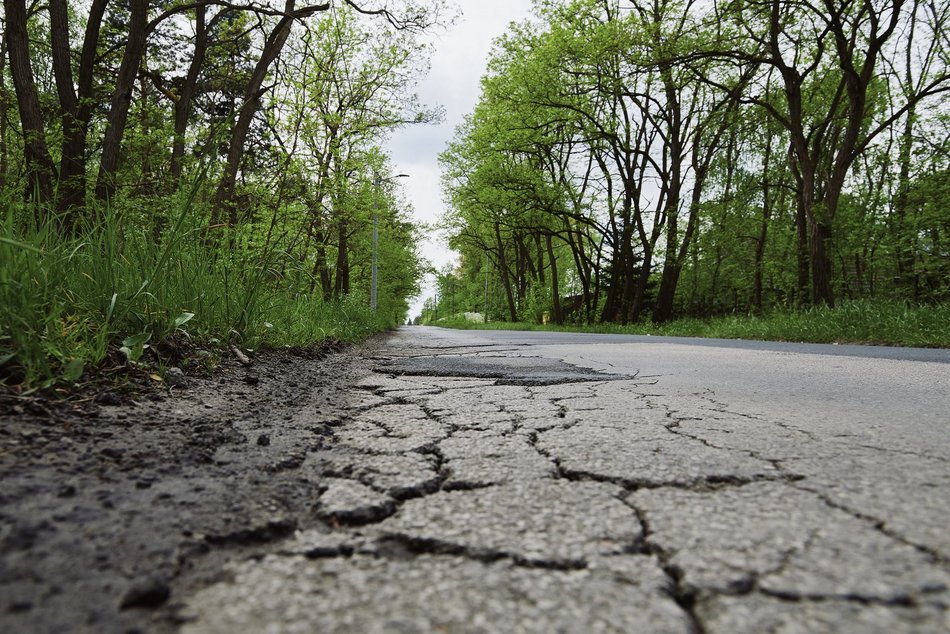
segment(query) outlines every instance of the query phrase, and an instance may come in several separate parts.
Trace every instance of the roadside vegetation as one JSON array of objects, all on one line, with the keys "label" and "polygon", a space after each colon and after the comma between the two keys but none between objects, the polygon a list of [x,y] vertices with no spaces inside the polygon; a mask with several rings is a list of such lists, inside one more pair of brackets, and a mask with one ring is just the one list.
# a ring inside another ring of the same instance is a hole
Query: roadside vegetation
[{"label": "roadside vegetation", "polygon": [[950,28],[949,5],[919,1],[792,3],[595,0],[540,0],[534,19],[514,26],[496,44],[478,105],[441,158],[449,208],[443,225],[461,260],[438,275],[438,294],[427,303],[420,322],[463,312],[487,313],[489,320],[538,324],[545,312],[554,325],[579,324],[594,330],[809,340],[948,345],[950,288],[950,71],[945,44]]},{"label": "roadside vegetation", "polygon": [[[440,20],[441,2],[435,0],[408,9],[339,1],[299,8],[296,3],[132,2],[53,0],[45,4],[8,0],[4,4],[2,51],[0,55],[0,385],[19,391],[75,382],[98,373],[138,367],[160,381],[166,367],[260,347],[306,347],[332,341],[353,341],[405,321],[409,298],[417,293],[425,265],[417,251],[417,236],[382,144],[396,127],[432,123],[440,114],[417,103],[413,86],[425,74],[428,52],[417,37]],[[378,255],[378,309],[370,309],[371,261]]]},{"label": "roadside vegetation", "polygon": [[527,330],[624,334],[823,343],[852,343],[901,346],[950,348],[950,305],[945,304],[937,307],[911,307],[902,303],[876,303],[858,300],[843,302],[835,308],[822,306],[801,310],[776,311],[761,315],[730,315],[706,319],[686,318],[659,324],[648,322],[632,324],[544,324],[533,322],[498,322],[478,323],[457,315],[442,318],[430,323],[437,326],[460,329]]}]

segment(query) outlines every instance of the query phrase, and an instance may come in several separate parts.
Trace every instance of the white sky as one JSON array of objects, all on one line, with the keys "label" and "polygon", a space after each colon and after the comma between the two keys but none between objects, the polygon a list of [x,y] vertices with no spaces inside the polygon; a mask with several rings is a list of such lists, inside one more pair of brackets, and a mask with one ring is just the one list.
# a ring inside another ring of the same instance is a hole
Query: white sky
[{"label": "white sky", "polygon": [[[413,126],[397,132],[389,143],[395,173],[409,173],[410,178],[399,181],[415,209],[414,218],[417,223],[435,224],[444,211],[437,157],[453,137],[455,129],[475,106],[480,92],[480,78],[485,72],[488,54],[493,40],[504,33],[511,22],[525,20],[530,14],[531,0],[457,0],[463,14],[455,24],[433,38],[435,48],[430,75],[417,88],[422,103],[431,106],[441,105],[445,110],[444,122],[436,126]],[[456,259],[441,237],[430,232],[422,247],[422,254],[439,269]],[[411,304],[410,317],[420,314],[424,299],[433,293],[432,280],[428,280],[423,294]]]}]

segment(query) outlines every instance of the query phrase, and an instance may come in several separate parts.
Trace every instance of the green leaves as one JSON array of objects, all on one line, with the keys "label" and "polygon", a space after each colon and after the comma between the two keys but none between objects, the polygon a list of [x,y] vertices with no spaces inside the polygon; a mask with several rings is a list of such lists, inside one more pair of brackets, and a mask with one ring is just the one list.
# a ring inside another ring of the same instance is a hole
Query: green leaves
[{"label": "green leaves", "polygon": [[176,330],[186,323],[190,321],[195,317],[194,313],[184,312],[177,317],[176,317],[174,321],[174,326]]},{"label": "green leaves", "polygon": [[67,382],[75,382],[81,377],[85,367],[85,362],[81,359],[73,359],[63,366],[61,374],[61,379]]},{"label": "green leaves", "polygon": [[34,252],[35,253],[42,253],[42,251],[34,246],[23,243],[6,237],[0,236],[0,243],[6,244],[22,249]]},{"label": "green leaves", "polygon": [[145,332],[134,336],[124,339],[120,348],[120,352],[122,352],[130,363],[135,363],[140,360],[145,350],[149,347],[147,343],[152,337],[151,332]]}]

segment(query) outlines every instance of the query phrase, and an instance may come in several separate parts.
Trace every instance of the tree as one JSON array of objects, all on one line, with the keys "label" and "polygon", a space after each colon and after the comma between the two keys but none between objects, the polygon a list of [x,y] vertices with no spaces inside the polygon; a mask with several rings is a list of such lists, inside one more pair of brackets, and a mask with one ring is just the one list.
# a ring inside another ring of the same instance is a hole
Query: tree
[{"label": "tree", "polygon": [[46,141],[44,124],[32,67],[27,24],[28,13],[24,0],[4,0],[6,23],[5,37],[23,136],[24,162],[27,178],[26,195],[36,200],[38,210],[52,202],[56,173]]},{"label": "tree", "polygon": [[[950,90],[950,75],[945,71],[933,73],[925,84],[903,87],[910,90],[903,95],[891,94],[895,108],[881,119],[872,122],[877,106],[874,95],[875,85],[889,91],[890,85],[879,83],[882,60],[893,40],[900,37],[900,29],[917,20],[916,2],[889,0],[878,4],[854,0],[824,0],[818,4],[775,1],[758,4],[731,2],[710,17],[723,24],[711,50],[698,52],[693,58],[713,57],[759,70],[757,89],[766,89],[772,70],[779,76],[781,101],[766,92],[748,92],[738,97],[740,102],[764,108],[789,134],[800,205],[807,220],[813,302],[834,305],[831,253],[834,221],[851,167],[873,140],[923,100]],[[734,46],[728,49],[719,49],[723,44]]]}]

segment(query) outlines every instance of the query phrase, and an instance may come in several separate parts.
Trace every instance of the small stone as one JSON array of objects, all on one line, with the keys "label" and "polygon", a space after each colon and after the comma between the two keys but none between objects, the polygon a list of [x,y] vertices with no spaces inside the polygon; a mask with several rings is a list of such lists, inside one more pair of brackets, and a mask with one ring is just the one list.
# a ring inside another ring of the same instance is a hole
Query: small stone
[{"label": "small stone", "polygon": [[265,434],[260,434],[257,439],[257,445],[264,447],[269,446],[271,441],[269,435]]},{"label": "small stone", "polygon": [[120,609],[137,608],[152,608],[157,607],[166,602],[170,596],[171,590],[167,582],[159,578],[152,577],[138,580],[132,584],[123,597],[120,604]]},{"label": "small stone", "polygon": [[102,405],[109,406],[117,406],[121,405],[121,400],[119,396],[112,392],[107,391],[101,393],[95,398],[95,402]]},{"label": "small stone", "polygon": [[176,367],[171,367],[166,370],[164,377],[165,382],[171,387],[184,388],[188,388],[188,382],[182,370]]},{"label": "small stone", "polygon": [[123,456],[125,452],[123,449],[112,447],[101,449],[100,453],[104,456],[114,460],[120,460]]}]

